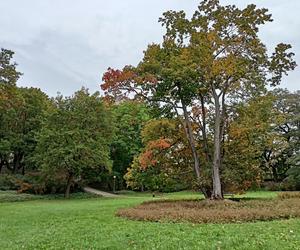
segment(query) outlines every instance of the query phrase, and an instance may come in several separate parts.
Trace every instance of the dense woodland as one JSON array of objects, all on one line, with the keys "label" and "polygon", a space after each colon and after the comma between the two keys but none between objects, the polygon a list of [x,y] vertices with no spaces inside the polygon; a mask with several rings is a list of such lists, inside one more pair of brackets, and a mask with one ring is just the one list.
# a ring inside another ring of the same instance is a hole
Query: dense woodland
[{"label": "dense woodland", "polygon": [[0,53],[0,190],[10,189],[41,194],[63,192],[68,198],[70,191],[78,190],[87,185],[98,187],[105,190],[112,190],[115,176],[117,189],[130,189],[142,191],[163,191],[168,192],[189,189],[193,189],[203,193],[207,198],[222,199],[224,193],[240,193],[252,188],[265,187],[274,190],[300,190],[300,91],[292,92],[279,87],[283,76],[296,67],[290,44],[279,43],[271,54],[258,36],[259,26],[273,20],[266,9],[258,9],[253,4],[241,10],[234,6],[222,6],[216,1],[203,1],[189,20],[183,12],[167,11],[159,20],[166,29],[162,44],[150,44],[144,52],[144,57],[137,66],[126,66],[121,70],[109,68],[104,74],[99,92],[91,93],[84,87],[69,97],[59,95],[51,98],[37,88],[17,87],[17,80],[22,77],[13,58],[14,52],[3,48]]}]

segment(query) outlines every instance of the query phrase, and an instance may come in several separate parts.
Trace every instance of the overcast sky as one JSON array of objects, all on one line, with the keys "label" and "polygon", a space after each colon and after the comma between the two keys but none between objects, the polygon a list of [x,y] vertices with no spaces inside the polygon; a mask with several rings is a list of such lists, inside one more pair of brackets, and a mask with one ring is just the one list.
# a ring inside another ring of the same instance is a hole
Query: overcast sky
[{"label": "overcast sky", "polygon": [[[99,90],[103,72],[109,67],[121,68],[128,64],[136,65],[143,56],[143,51],[150,42],[160,42],[164,30],[157,21],[163,12],[167,10],[184,10],[191,15],[200,1],[185,0],[77,0],[0,0],[0,47],[15,51],[15,61],[19,64],[18,69],[24,74],[17,84],[21,86],[31,86],[38,87],[53,97],[59,92],[65,95],[70,95],[84,85],[92,91]],[[266,7],[273,15],[274,22],[266,25],[260,31],[261,37],[271,51],[278,42],[291,43],[299,65],[300,63],[300,0],[220,0],[224,4],[235,4],[243,8],[250,3],[254,3],[261,7]],[[283,81],[282,86],[292,90],[300,89],[300,66]]]}]

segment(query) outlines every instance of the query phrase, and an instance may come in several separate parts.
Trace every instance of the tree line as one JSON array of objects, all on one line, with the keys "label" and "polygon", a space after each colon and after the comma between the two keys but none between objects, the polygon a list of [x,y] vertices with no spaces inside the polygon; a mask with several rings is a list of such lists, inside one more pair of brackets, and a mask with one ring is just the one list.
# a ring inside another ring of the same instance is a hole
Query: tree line
[{"label": "tree line", "polygon": [[120,182],[119,187],[124,186],[123,176],[130,165],[133,155],[138,153],[142,143],[139,134],[144,122],[150,118],[149,110],[144,104],[133,101],[116,105],[110,105],[104,101],[98,92],[91,94],[84,88],[76,92],[70,97],[64,97],[60,95],[54,98],[50,98],[39,89],[19,87],[15,84],[21,75],[16,68],[16,63],[12,62],[14,52],[2,49],[0,55],[1,69],[0,74],[1,80],[0,85],[1,89],[0,96],[0,172],[2,176],[1,188],[18,188],[19,190],[36,192],[40,193],[65,191],[67,197],[73,184],[78,183],[85,185],[85,181],[89,182],[102,183],[104,188],[111,188],[111,177],[116,174]]}]

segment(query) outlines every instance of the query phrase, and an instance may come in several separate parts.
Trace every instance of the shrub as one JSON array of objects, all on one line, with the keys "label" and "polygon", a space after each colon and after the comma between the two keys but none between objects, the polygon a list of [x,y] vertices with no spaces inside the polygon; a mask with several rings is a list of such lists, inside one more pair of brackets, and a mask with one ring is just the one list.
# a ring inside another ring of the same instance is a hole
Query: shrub
[{"label": "shrub", "polygon": [[300,190],[300,165],[298,165],[290,168],[287,172],[287,176],[284,181],[284,184],[291,190]]},{"label": "shrub", "polygon": [[[4,174],[0,175],[0,190],[6,191],[7,190],[16,190],[20,193],[43,194],[49,194],[64,193],[65,185],[65,180],[63,176],[58,175],[54,177],[45,176],[38,172],[32,172],[25,175],[20,175]],[[79,189],[78,186],[74,185],[73,189]]]},{"label": "shrub", "polygon": [[15,176],[8,174],[1,174],[0,177],[0,190],[6,191],[7,190],[17,190],[19,186],[19,184],[17,182],[17,178]]},{"label": "shrub", "polygon": [[[29,173],[25,175],[23,179],[19,181],[20,184],[18,192],[22,192],[36,194],[57,194],[64,193],[66,183],[65,182],[65,177],[64,175],[60,175],[50,176],[44,175],[38,172],[32,172],[34,173]],[[74,187],[73,185],[73,189],[75,189]]]},{"label": "shrub", "polygon": [[263,188],[264,188],[268,191],[283,191],[282,188],[282,184],[280,182],[268,181],[269,182],[264,182],[263,184]]}]

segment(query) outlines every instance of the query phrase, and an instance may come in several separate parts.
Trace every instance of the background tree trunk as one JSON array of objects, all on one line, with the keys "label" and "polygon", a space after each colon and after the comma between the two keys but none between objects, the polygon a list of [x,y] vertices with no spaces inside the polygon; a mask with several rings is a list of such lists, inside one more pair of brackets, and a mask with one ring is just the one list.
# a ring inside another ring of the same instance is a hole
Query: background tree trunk
[{"label": "background tree trunk", "polygon": [[73,178],[73,174],[69,174],[67,181],[67,183],[65,193],[65,198],[67,198],[67,200],[70,196],[70,189],[72,184]]}]

